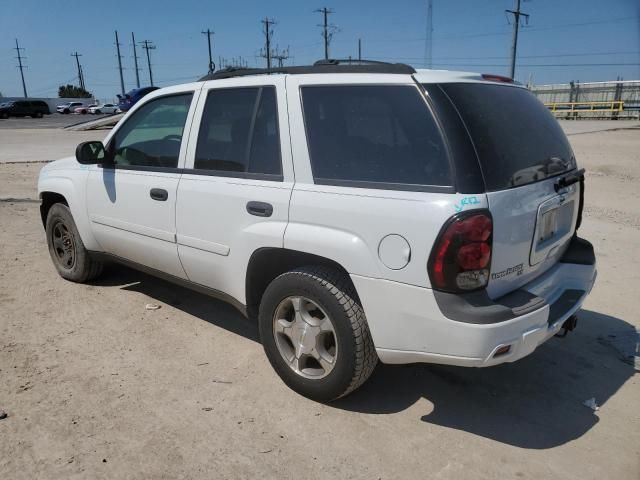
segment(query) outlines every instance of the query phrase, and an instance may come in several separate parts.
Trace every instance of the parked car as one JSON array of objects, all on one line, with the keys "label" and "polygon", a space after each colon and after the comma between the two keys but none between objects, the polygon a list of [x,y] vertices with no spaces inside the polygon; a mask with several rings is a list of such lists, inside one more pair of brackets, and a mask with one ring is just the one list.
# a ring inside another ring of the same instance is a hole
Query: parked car
[{"label": "parked car", "polygon": [[76,156],[48,164],[41,170],[38,187],[50,256],[60,276],[77,283],[98,277],[106,260],[120,262],[226,301],[257,322],[266,357],[283,381],[298,393],[319,401],[329,401],[351,393],[369,377],[377,363],[403,364],[419,362],[485,367],[522,359],[551,337],[576,327],[576,315],[596,280],[593,245],[578,236],[584,201],[584,180],[566,136],[550,112],[526,88],[500,76],[418,69],[399,64],[348,65],[324,63],[306,67],[289,67],[280,75],[257,75],[260,71],[220,71],[191,84],[164,88],[145,97],[104,139],[78,145]]},{"label": "parked car", "polygon": [[92,103],[94,104],[79,106],[81,107],[77,107],[74,109],[74,113],[79,114],[85,114],[89,113],[89,109],[97,106],[97,104],[96,103]]},{"label": "parked car", "polygon": [[17,101],[7,102],[0,105],[0,118],[9,118],[10,116],[21,117],[29,116],[35,118],[41,118],[45,115],[49,115],[50,111],[47,103],[40,100],[21,100]]},{"label": "parked car", "polygon": [[144,87],[132,90],[127,93],[123,96],[121,95],[117,95],[119,100],[118,107],[122,112],[126,112],[141,99],[146,95],[158,89],[158,87],[150,86],[152,87]]},{"label": "parked car", "polygon": [[75,111],[76,108],[84,106],[84,102],[67,102],[67,103],[59,105],[56,108],[56,112],[64,114],[68,114]]},{"label": "parked car", "polygon": [[110,103],[106,103],[102,105],[96,105],[89,108],[89,113],[94,114],[114,114],[119,112],[118,106]]}]

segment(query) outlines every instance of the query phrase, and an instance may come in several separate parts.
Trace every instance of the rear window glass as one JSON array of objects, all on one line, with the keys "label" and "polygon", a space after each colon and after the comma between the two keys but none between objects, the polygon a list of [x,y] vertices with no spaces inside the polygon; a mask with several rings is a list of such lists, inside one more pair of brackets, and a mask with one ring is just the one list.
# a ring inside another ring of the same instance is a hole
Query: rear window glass
[{"label": "rear window glass", "polygon": [[411,186],[452,186],[447,150],[438,127],[420,91],[414,86],[317,86],[301,87],[305,122],[314,179],[316,183],[377,188],[412,189]]},{"label": "rear window glass", "polygon": [[487,190],[500,190],[524,185],[549,178],[575,168],[575,161],[571,147],[559,124],[545,106],[532,94],[526,89],[502,85],[461,83],[441,85],[456,106],[470,133],[478,154]]}]

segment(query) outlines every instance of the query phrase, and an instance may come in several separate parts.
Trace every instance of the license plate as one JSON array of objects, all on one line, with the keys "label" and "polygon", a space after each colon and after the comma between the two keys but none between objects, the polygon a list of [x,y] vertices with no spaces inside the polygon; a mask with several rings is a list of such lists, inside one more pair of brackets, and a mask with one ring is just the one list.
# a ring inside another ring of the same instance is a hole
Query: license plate
[{"label": "license plate", "polygon": [[546,212],[542,215],[541,222],[540,234],[538,239],[538,243],[542,243],[554,236],[558,229],[558,208],[554,209]]}]

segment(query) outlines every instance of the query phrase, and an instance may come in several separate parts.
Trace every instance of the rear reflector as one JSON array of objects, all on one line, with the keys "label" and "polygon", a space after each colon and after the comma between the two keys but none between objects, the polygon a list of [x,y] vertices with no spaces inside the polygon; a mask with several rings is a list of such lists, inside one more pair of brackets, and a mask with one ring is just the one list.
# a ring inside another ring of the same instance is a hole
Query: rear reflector
[{"label": "rear reflector", "polygon": [[505,345],[507,346],[503,346],[497,349],[493,356],[494,358],[499,356],[504,355],[510,352],[510,345]]}]

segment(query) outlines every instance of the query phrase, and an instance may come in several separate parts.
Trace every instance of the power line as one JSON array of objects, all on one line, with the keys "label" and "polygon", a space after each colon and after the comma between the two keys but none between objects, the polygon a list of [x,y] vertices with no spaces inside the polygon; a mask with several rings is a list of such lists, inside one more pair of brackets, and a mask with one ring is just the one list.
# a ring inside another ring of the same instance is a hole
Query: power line
[{"label": "power line", "polygon": [[267,63],[267,68],[271,68],[272,53],[271,46],[271,40],[273,33],[272,26],[276,24],[275,20],[265,17],[261,22],[264,26],[263,32],[265,35],[265,46],[260,52],[258,56],[266,59]]},{"label": "power line", "polygon": [[215,65],[212,59],[212,51],[211,38],[213,34],[214,36],[214,32],[210,31],[210,28],[205,31],[200,32],[205,35],[207,35],[208,47],[209,64],[208,69],[208,73],[211,74],[213,73],[215,69]]},{"label": "power line", "polygon": [[149,40],[145,40],[141,42],[140,42],[142,46],[143,50],[144,48],[146,52],[148,66],[149,74],[150,85],[154,87],[153,78],[151,65],[150,58],[150,50],[152,50],[156,49],[156,46]]},{"label": "power line", "polygon": [[136,78],[136,84],[137,88],[140,88],[139,72],[140,70],[138,66],[138,62],[136,44],[134,34],[134,32],[131,32],[132,44],[133,49],[134,65],[135,72]]},{"label": "power line", "polygon": [[[613,18],[613,19],[563,24],[559,24],[542,27],[526,27],[526,33],[558,29],[577,27],[631,21],[638,21],[640,16],[630,16],[632,17]],[[448,39],[471,38],[508,35],[509,31],[504,30],[500,31],[463,34],[453,34],[435,35],[435,39]],[[402,38],[382,38],[378,37],[373,39],[366,39],[372,43],[397,43],[424,42],[426,37]]]},{"label": "power line", "polygon": [[120,79],[121,91],[122,96],[126,95],[125,94],[124,80],[123,78],[122,57],[120,51],[120,45],[118,37],[118,33],[116,29],[115,34],[115,43],[117,51],[118,66]]},{"label": "power line", "polygon": [[24,48],[19,47],[18,41],[19,40],[15,39],[16,45],[15,50],[17,51],[18,67],[20,71],[22,81],[24,97],[26,98],[28,97],[27,92],[24,76],[23,69],[27,67],[22,65],[22,60],[26,58],[21,55],[21,50],[24,50]]},{"label": "power line", "polygon": [[[640,51],[619,51],[617,52],[614,51],[610,52],[584,53],[569,53],[559,54],[537,55],[520,55],[519,59],[530,58],[546,58],[595,56],[626,55],[635,55],[640,54]],[[449,56],[445,57],[438,57],[437,60],[475,60],[504,59],[508,59],[511,57],[502,55],[504,56],[483,56],[461,57],[453,57]],[[401,60],[409,61],[416,60],[423,60],[423,57],[402,57],[380,56],[374,56],[373,58],[382,60],[389,59],[398,61]]]},{"label": "power line", "polygon": [[325,7],[313,11],[317,13],[322,13],[323,17],[323,23],[317,26],[322,27],[322,32],[324,43],[324,54],[325,60],[329,60],[329,45],[331,41],[334,34],[338,31],[338,27],[332,24],[328,24],[328,15],[334,13],[334,10],[330,9]]},{"label": "power line", "polygon": [[513,34],[511,52],[511,58],[510,77],[513,78],[515,77],[515,69],[517,50],[518,35],[519,31],[520,23],[520,18],[523,17],[528,25],[529,15],[520,11],[521,0],[516,0],[516,10],[505,10],[505,13],[513,15],[514,20],[513,25]]}]

